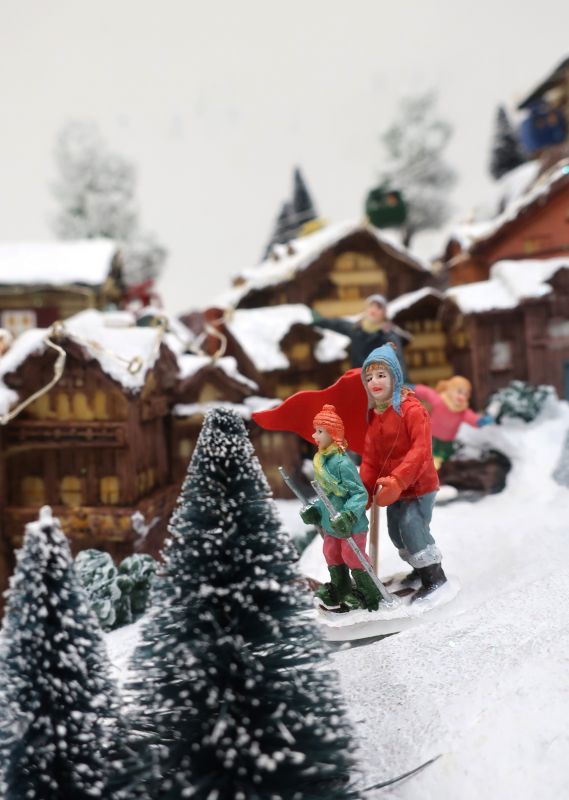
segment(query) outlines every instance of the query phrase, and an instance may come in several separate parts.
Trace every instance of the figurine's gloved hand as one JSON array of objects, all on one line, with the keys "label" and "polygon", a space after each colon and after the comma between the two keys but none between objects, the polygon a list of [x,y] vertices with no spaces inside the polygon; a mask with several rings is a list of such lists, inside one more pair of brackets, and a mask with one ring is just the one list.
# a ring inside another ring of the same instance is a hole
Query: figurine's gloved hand
[{"label": "figurine's gloved hand", "polygon": [[321,519],[321,515],[319,509],[313,504],[301,509],[300,514],[302,521],[306,524],[316,524],[320,523]]},{"label": "figurine's gloved hand", "polygon": [[340,515],[335,520],[331,520],[331,525],[335,534],[343,538],[348,538],[351,534],[353,526],[357,518],[355,514],[349,510],[347,510],[340,513]]},{"label": "figurine's gloved hand", "polygon": [[383,507],[388,506],[397,501],[400,497],[402,489],[396,477],[390,476],[378,478],[376,483],[375,494],[376,501],[378,505]]},{"label": "figurine's gloved hand", "polygon": [[490,424],[493,424],[495,421],[493,417],[489,415],[484,415],[479,418],[476,423],[476,427],[483,427]]}]

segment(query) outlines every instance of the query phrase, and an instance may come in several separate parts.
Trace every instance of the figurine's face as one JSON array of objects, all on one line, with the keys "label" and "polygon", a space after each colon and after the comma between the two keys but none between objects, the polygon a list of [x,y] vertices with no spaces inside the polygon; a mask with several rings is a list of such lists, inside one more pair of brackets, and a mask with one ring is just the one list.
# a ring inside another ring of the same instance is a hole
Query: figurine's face
[{"label": "figurine's face", "polygon": [[393,391],[393,380],[391,374],[388,369],[380,365],[373,367],[367,371],[365,377],[366,387],[369,395],[375,403],[380,403],[386,402],[391,398]]},{"label": "figurine's face", "polygon": [[380,324],[384,322],[386,317],[385,308],[384,306],[376,302],[372,302],[367,305],[365,314],[368,319],[374,324]]},{"label": "figurine's face", "polygon": [[329,433],[321,427],[316,427],[314,432],[313,437],[317,445],[319,450],[324,450],[331,444],[333,440]]},{"label": "figurine's face", "polygon": [[470,396],[468,390],[462,386],[452,386],[447,389],[446,394],[452,407],[458,410],[463,410],[467,408],[469,404]]}]

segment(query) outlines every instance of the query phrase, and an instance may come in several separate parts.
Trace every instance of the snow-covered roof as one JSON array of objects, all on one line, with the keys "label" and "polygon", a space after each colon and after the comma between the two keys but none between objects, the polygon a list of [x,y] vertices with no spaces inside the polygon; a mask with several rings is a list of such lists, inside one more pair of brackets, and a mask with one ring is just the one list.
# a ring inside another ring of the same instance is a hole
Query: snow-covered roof
[{"label": "snow-covered roof", "polygon": [[[157,328],[135,326],[133,316],[131,328],[124,325],[128,322],[128,312],[102,312],[89,308],[69,318],[63,324],[63,333],[82,346],[90,356],[97,360],[105,373],[123,386],[125,390],[140,391],[144,385],[148,371],[152,368],[159,355],[160,332]],[[30,329],[19,335],[10,348],[0,359],[0,414],[5,413],[18,399],[17,395],[4,384],[3,377],[17,369],[32,354],[44,352],[48,347],[46,339],[50,329]]]},{"label": "snow-covered roof", "polygon": [[325,251],[349,236],[364,231],[372,235],[380,245],[395,251],[411,266],[422,271],[428,270],[428,266],[414,256],[398,241],[396,236],[360,222],[349,221],[329,225],[309,235],[292,240],[286,244],[273,246],[273,251],[279,260],[270,258],[254,266],[241,270],[237,276],[243,283],[218,297],[214,305],[227,306],[234,306],[252,290],[259,290],[288,281],[297,273],[307,268]]},{"label": "snow-covered roof", "polygon": [[430,296],[440,300],[444,300],[444,295],[439,291],[431,287],[423,287],[421,289],[401,295],[394,300],[388,303],[387,310],[387,315],[389,319],[393,319],[401,312],[410,308],[423,299]]},{"label": "snow-covered roof", "polygon": [[178,357],[179,371],[179,377],[183,380],[194,375],[202,369],[208,366],[212,366],[219,369],[232,379],[254,390],[258,389],[257,384],[239,372],[236,359],[231,356],[226,356],[213,360],[210,356],[189,354],[184,354]]},{"label": "snow-covered roof", "polygon": [[544,260],[532,259],[516,261],[508,260],[496,262],[491,269],[489,280],[449,288],[445,295],[454,301],[463,313],[472,314],[495,310],[516,308],[525,299],[544,297],[553,290],[548,282],[560,268],[569,268],[569,257],[558,257]]},{"label": "snow-covered roof", "polygon": [[[565,159],[556,164],[554,168],[535,179],[540,165],[536,162],[531,162],[518,168],[510,179],[509,194],[502,195],[506,205],[503,211],[489,219],[460,224],[453,228],[450,237],[458,242],[465,249],[473,249],[480,243],[492,237],[507,224],[513,221],[521,214],[536,202],[545,200],[547,196],[558,183],[569,178],[569,160]],[[522,186],[526,188],[519,193]]]},{"label": "snow-covered roof", "polygon": [[190,417],[196,414],[205,415],[209,411],[215,408],[225,408],[234,411],[247,420],[251,419],[252,414],[257,411],[266,410],[280,404],[281,400],[277,398],[267,398],[255,396],[244,399],[243,403],[233,403],[225,401],[213,401],[205,403],[181,404],[175,405],[172,411],[172,415],[180,417]]},{"label": "snow-covered roof", "polygon": [[117,246],[113,241],[102,239],[72,241],[27,243],[0,243],[0,285],[41,285],[60,286],[72,284],[95,286],[103,284],[109,274],[113,258],[117,251]]},{"label": "snow-covered roof", "polygon": [[[262,372],[288,368],[290,364],[285,354],[280,347],[280,343],[294,324],[312,324],[312,315],[310,309],[302,304],[290,304],[251,309],[239,309],[234,311],[226,322],[226,326],[250,358],[257,369]],[[345,359],[350,343],[350,338],[332,331],[318,329],[322,336],[315,349],[315,358],[322,363]]]}]

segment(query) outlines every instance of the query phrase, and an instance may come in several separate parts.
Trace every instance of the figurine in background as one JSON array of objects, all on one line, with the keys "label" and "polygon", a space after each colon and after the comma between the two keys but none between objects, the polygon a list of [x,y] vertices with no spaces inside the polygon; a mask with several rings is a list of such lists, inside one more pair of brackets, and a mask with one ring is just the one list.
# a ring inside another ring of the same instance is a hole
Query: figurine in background
[{"label": "figurine in background", "polygon": [[402,559],[409,563],[413,570],[407,580],[420,578],[422,586],[414,596],[413,601],[423,598],[447,581],[441,565],[442,556],[430,531],[431,517],[439,482],[432,455],[430,416],[422,404],[409,389],[404,388],[401,366],[392,345],[388,344],[374,350],[365,359],[360,375],[368,396],[368,424],[365,437],[360,476],[369,494],[370,502],[375,495],[378,505],[387,507],[388,532]]},{"label": "figurine in background", "polygon": [[[368,528],[366,513],[368,494],[351,459],[346,453],[347,443],[344,437],[344,424],[333,405],[326,404],[313,420],[314,431],[313,438],[319,447],[313,461],[315,478],[340,516],[331,521],[328,510],[319,498],[301,511],[301,517],[306,524],[314,524],[321,528],[324,536],[323,551],[330,575],[330,582],[323,585],[314,594],[325,608],[336,609],[343,605],[351,610],[364,607],[371,611],[378,608],[380,597],[378,590],[347,542],[351,535],[364,555]],[[355,584],[355,588],[350,578],[350,570]]]},{"label": "figurine in background", "polygon": [[387,319],[387,302],[385,296],[378,294],[373,294],[367,298],[365,308],[359,319],[355,322],[342,318],[326,318],[313,310],[313,324],[319,327],[332,330],[346,335],[351,339],[350,354],[351,364],[353,368],[361,367],[367,355],[370,351],[391,341],[397,347],[396,352],[401,364],[402,370],[405,376],[405,367],[403,355],[403,345],[408,343],[412,336]]},{"label": "figurine in background", "polygon": [[455,438],[462,422],[474,427],[481,427],[494,422],[492,417],[478,414],[469,408],[471,392],[471,384],[467,379],[461,376],[454,376],[447,380],[440,381],[435,389],[421,384],[415,384],[414,391],[419,400],[426,402],[431,406],[432,443],[433,457],[436,469],[439,470],[444,461],[450,458],[456,450]]}]

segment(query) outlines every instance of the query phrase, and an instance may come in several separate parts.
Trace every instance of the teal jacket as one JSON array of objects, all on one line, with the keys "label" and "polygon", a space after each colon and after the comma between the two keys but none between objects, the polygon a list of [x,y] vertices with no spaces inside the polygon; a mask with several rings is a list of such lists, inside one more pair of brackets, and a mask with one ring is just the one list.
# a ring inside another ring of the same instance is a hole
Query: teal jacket
[{"label": "teal jacket", "polygon": [[[336,492],[327,493],[327,497],[338,512],[351,511],[357,516],[352,530],[353,533],[360,533],[368,530],[368,520],[365,512],[368,499],[368,494],[359,476],[357,468],[348,455],[335,452],[327,456],[323,456],[323,466],[330,481],[336,485]],[[326,533],[333,533],[329,514],[321,499],[317,498],[314,504],[321,514],[321,525]]]}]

